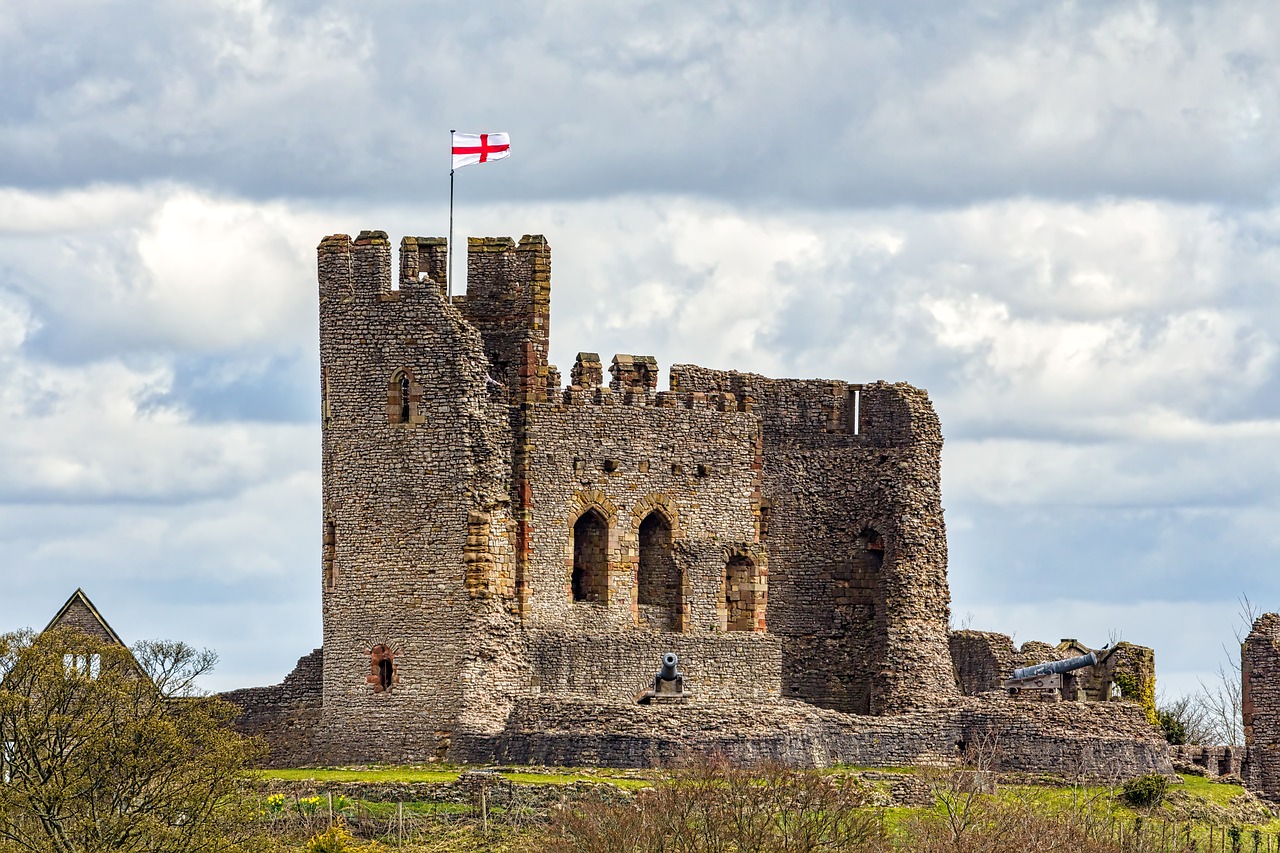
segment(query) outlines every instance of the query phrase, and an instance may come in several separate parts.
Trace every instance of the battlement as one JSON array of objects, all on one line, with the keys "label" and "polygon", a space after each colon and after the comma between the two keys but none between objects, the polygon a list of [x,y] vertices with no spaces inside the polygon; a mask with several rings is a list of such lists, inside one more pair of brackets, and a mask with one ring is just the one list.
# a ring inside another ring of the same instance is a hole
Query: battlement
[{"label": "battlement", "polygon": [[[400,240],[399,275],[392,277],[391,243],[385,230],[364,230],[354,239],[342,233],[325,236],[318,246],[320,285],[350,290],[351,296],[361,293],[385,295],[429,281],[445,292],[448,285],[448,242],[446,237],[405,236]],[[543,235],[524,235],[518,243],[509,237],[468,237],[468,293],[455,295],[455,301],[466,301],[466,297],[493,297],[496,290],[517,285],[510,274],[524,264],[546,268],[534,270],[534,278],[549,278],[549,245]]]},{"label": "battlement", "polygon": [[859,384],[836,380],[774,379],[757,374],[709,369],[695,365],[672,365],[670,383],[672,391],[734,394],[745,412],[755,410],[761,414],[766,430],[775,435],[795,437],[839,436],[841,440],[882,447],[916,444],[941,445],[941,426],[925,391],[905,383],[876,382]]}]

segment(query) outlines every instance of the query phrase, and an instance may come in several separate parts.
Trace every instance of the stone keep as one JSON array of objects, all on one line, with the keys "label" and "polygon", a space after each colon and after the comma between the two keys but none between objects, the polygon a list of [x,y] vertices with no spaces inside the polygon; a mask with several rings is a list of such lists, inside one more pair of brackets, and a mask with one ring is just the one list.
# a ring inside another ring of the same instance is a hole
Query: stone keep
[{"label": "stone keep", "polygon": [[314,750],[330,761],[418,761],[449,757],[459,739],[498,736],[521,705],[554,697],[607,703],[629,700],[650,684],[663,651],[679,654],[686,693],[697,702],[792,699],[852,714],[890,714],[957,696],[947,635],[946,541],[940,499],[941,427],[925,392],[905,384],[779,379],[685,365],[670,368],[670,391],[657,391],[658,362],[650,356],[616,355],[606,385],[600,356],[581,352],[565,388],[549,363],[550,247],[543,237],[469,239],[467,294],[446,301],[446,243],[438,238],[404,238],[396,277],[385,232],[325,237],[318,249],[323,440],[323,701]]}]

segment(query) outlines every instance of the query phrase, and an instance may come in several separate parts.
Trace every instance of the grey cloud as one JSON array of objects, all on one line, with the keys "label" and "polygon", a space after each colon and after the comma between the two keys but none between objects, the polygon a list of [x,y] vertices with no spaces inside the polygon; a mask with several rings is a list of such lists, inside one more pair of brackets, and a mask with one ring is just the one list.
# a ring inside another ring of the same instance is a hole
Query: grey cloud
[{"label": "grey cloud", "polygon": [[1026,192],[1071,199],[1106,194],[1262,202],[1274,194],[1280,158],[1269,143],[1277,127],[1277,11],[1267,5],[1058,4],[1033,7],[908,4],[902,10],[823,3],[670,5],[569,3],[502,3],[463,13],[455,6],[411,6],[373,15],[335,4],[143,7],[103,4],[87,8],[28,3],[0,37],[0,77],[23,80],[0,125],[0,182],[38,188],[163,177],[252,197],[357,195],[388,200],[414,190],[443,194],[445,130],[452,126],[510,130],[518,151],[499,177],[467,176],[467,192],[480,199],[600,198],[628,192],[693,194],[762,205],[803,203],[833,207],[910,203],[950,205]]}]

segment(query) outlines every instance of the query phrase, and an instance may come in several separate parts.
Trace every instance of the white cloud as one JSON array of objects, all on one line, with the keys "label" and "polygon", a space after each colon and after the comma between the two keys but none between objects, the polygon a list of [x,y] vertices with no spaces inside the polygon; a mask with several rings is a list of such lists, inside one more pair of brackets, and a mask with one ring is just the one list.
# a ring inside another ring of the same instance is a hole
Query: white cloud
[{"label": "white cloud", "polygon": [[[1262,289],[1275,265],[1280,219],[1272,209],[1248,212],[1147,201],[1074,204],[1025,199],[939,210],[763,212],[694,198],[635,196],[604,202],[523,205],[469,203],[460,213],[460,233],[547,232],[554,247],[553,358],[566,373],[579,349],[653,353],[662,365],[686,361],[786,375],[903,379],[932,388],[948,435],[944,484],[951,519],[957,609],[983,605],[971,590],[1017,563],[1017,581],[1065,573],[1084,586],[1125,579],[1167,587],[1171,600],[1200,595],[1190,578],[1213,549],[1246,537],[1253,544],[1230,559],[1247,567],[1275,548],[1268,518],[1280,495],[1272,452],[1280,420],[1258,403],[1276,383],[1275,300]],[[11,502],[0,514],[12,555],[44,572],[0,610],[9,623],[34,600],[60,597],[88,565],[144,594],[182,598],[221,582],[230,594],[256,596],[269,584],[286,611],[310,600],[317,459],[312,423],[262,423],[242,407],[211,422],[200,398],[178,394],[187,358],[203,358],[202,374],[233,394],[281,356],[289,365],[280,383],[314,385],[314,246],[322,234],[380,227],[399,235],[443,232],[443,207],[249,202],[174,184],[139,188],[104,187],[52,194],[7,190],[13,213],[0,220],[5,262],[0,278],[0,398],[6,401],[0,449],[9,500],[43,500],[41,513]],[[1212,537],[1133,538],[1138,530],[1176,530],[1146,518],[1129,531],[1104,522],[1108,513],[1146,511],[1215,512]],[[1023,526],[998,554],[983,549],[1005,511],[1045,512],[1051,520]],[[1060,543],[1094,534],[1114,543],[1116,559],[1076,559]],[[1262,599],[1277,592],[1263,573],[1239,567],[1231,580]],[[1167,661],[1177,640],[1154,618],[1148,637]],[[299,637],[277,656],[283,669],[313,641]],[[227,658],[226,677],[255,670],[247,654]],[[1080,511],[1081,528],[1051,518],[1065,506]],[[164,576],[186,591],[162,592]],[[67,512],[96,520],[74,526]]]}]

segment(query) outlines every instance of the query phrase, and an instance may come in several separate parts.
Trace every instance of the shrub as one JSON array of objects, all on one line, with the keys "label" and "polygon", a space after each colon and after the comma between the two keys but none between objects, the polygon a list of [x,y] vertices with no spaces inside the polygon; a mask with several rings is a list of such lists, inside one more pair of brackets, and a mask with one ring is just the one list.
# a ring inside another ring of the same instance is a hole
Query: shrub
[{"label": "shrub", "polygon": [[1187,732],[1185,723],[1170,711],[1161,709],[1157,713],[1159,726],[1169,744],[1174,745],[1182,745],[1187,743]]},{"label": "shrub", "polygon": [[343,853],[357,849],[354,838],[340,819],[326,830],[313,836],[308,842],[305,848],[305,853]]},{"label": "shrub", "polygon": [[876,812],[870,808],[871,790],[853,779],[790,769],[774,764],[740,767],[723,760],[712,760],[675,774],[672,778],[639,793],[633,803],[586,802],[566,807],[554,814],[552,832],[545,849],[554,853],[647,853],[676,850],[686,853],[712,853],[716,851],[856,851],[866,853],[884,849],[884,838]]},{"label": "shrub", "polygon": [[1122,791],[1122,797],[1127,804],[1134,807],[1153,807],[1159,805],[1164,799],[1168,785],[1168,780],[1160,774],[1148,774],[1127,781],[1124,785]]}]

